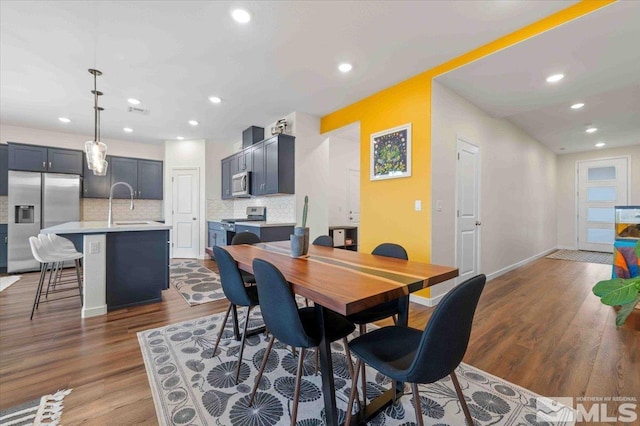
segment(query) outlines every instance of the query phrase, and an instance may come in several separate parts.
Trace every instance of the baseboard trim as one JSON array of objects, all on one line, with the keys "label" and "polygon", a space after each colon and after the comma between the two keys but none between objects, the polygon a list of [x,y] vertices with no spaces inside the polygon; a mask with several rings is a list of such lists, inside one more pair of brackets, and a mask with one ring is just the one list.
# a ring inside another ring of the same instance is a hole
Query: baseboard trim
[{"label": "baseboard trim", "polygon": [[553,247],[526,259],[515,263],[492,273],[487,275],[487,281],[494,279],[511,271],[534,261],[554,252],[559,248]]},{"label": "baseboard trim", "polygon": [[87,318],[96,316],[105,315],[107,314],[107,305],[103,305],[95,307],[89,308],[82,307],[81,316],[83,318]]},{"label": "baseboard trim", "polygon": [[[487,275],[487,282],[520,267],[546,256],[562,248],[560,247],[554,247],[546,250],[533,256],[508,266],[497,271]],[[431,298],[415,295],[410,295],[410,301],[425,306],[432,307],[437,305],[448,292]]]}]

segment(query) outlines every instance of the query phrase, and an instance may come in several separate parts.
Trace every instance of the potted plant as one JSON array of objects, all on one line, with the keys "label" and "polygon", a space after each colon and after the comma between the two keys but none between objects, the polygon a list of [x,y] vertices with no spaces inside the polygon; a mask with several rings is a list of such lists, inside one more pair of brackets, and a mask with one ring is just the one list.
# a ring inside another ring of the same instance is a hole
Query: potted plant
[{"label": "potted plant", "polygon": [[308,253],[309,241],[309,228],[306,227],[308,210],[308,196],[305,196],[304,201],[303,213],[302,218],[302,226],[294,228],[294,234],[290,236],[291,246],[291,253],[293,257],[298,257],[306,255]]},{"label": "potted plant", "polygon": [[[640,276],[629,278],[613,278],[609,280],[604,280],[597,283],[592,290],[595,295],[598,296],[603,304],[611,306],[621,306],[616,318],[616,325],[619,326],[623,325],[627,318],[633,311],[640,302]],[[640,259],[640,241],[635,248],[635,254]]]}]

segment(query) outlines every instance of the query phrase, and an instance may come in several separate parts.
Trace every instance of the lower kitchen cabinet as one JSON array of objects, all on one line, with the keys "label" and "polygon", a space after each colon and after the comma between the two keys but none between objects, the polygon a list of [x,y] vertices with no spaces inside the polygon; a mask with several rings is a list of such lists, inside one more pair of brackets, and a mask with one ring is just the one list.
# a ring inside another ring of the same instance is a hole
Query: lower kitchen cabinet
[{"label": "lower kitchen cabinet", "polygon": [[0,272],[6,272],[7,266],[8,243],[7,224],[0,224]]},{"label": "lower kitchen cabinet", "polygon": [[8,195],[8,149],[7,145],[0,144],[0,196]]},{"label": "lower kitchen cabinet", "polygon": [[235,229],[235,233],[246,232],[251,232],[258,236],[262,242],[279,241],[288,241],[293,233],[294,225],[272,226],[258,226],[236,225]]},{"label": "lower kitchen cabinet", "polygon": [[162,301],[161,291],[169,287],[169,231],[163,230],[156,231],[134,232],[113,232],[107,234],[106,245],[106,292],[107,306],[109,310],[153,302]]}]

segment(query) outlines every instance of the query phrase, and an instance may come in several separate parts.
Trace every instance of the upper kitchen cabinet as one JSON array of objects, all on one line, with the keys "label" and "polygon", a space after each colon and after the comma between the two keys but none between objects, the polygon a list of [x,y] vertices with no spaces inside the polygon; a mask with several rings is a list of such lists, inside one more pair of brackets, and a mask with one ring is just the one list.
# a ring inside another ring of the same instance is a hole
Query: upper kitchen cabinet
[{"label": "upper kitchen cabinet", "polygon": [[[134,198],[137,198],[138,177],[138,160],[130,158],[118,157],[112,157],[108,167],[111,169],[111,186],[117,182],[124,182],[130,185],[133,189],[133,194]],[[130,189],[123,185],[118,185],[113,190],[113,198],[131,198]]]},{"label": "upper kitchen cabinet", "polygon": [[[129,184],[133,188],[134,194],[134,198],[141,199],[152,199],[163,200],[163,161],[158,161],[128,158],[122,157],[110,157],[109,166],[111,175],[110,184],[111,185],[117,182],[124,182]],[[120,185],[114,188],[113,198],[130,198],[130,190],[124,186]]]},{"label": "upper kitchen cabinet", "polygon": [[145,160],[138,160],[138,190],[137,197],[141,199],[150,199],[163,200],[163,162],[159,161]]},{"label": "upper kitchen cabinet", "polygon": [[8,149],[7,145],[0,144],[0,196],[8,195]]},{"label": "upper kitchen cabinet", "polygon": [[252,195],[294,194],[295,190],[295,137],[289,135],[281,134],[264,141],[258,144],[253,147],[252,190]]},{"label": "upper kitchen cabinet", "polygon": [[107,174],[104,176],[100,176],[94,175],[92,171],[88,167],[86,160],[84,161],[83,188],[82,193],[83,198],[108,198],[111,184],[111,157],[107,156],[107,161],[110,165],[107,169]]},{"label": "upper kitchen cabinet", "polygon": [[228,199],[232,198],[231,191],[232,193],[231,180],[231,166],[232,158],[226,158],[221,161],[222,180],[221,178],[222,183],[221,190],[221,199]]},{"label": "upper kitchen cabinet", "polygon": [[78,150],[73,150],[54,148],[49,148],[40,146],[9,143],[8,149],[9,153],[8,166],[10,170],[63,173],[83,175],[83,152]]}]

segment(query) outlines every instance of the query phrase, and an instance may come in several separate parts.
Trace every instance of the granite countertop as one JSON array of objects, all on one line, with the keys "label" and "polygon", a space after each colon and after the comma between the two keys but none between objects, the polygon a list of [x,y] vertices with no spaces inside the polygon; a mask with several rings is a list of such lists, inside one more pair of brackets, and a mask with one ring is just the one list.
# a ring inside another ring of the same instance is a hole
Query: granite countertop
[{"label": "granite countertop", "polygon": [[48,234],[72,234],[76,233],[81,234],[101,233],[120,232],[170,230],[172,226],[157,222],[151,221],[144,221],[115,221],[113,227],[108,227],[107,221],[83,221],[69,222],[47,228],[41,230],[41,233]]},{"label": "granite countertop", "polygon": [[248,226],[253,227],[295,227],[297,223],[280,223],[261,221],[248,221],[246,222],[235,222],[236,225]]}]

